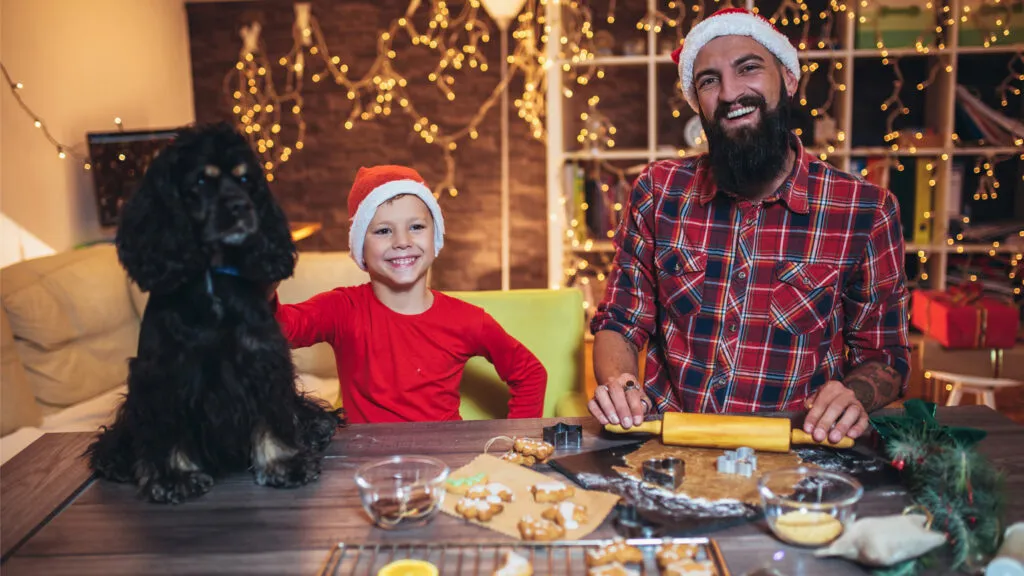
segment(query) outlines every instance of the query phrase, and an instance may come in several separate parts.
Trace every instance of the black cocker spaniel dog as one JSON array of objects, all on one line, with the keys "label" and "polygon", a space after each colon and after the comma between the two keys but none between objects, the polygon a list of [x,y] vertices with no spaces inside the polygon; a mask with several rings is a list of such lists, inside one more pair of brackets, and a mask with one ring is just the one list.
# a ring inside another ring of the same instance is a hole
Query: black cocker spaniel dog
[{"label": "black cocker spaniel dog", "polygon": [[243,136],[226,124],[185,129],[152,162],[137,193],[124,204],[116,236],[118,257],[131,278],[150,295],[142,320],[137,356],[130,360],[127,395],[112,425],[104,428],[87,452],[92,468],[104,479],[134,483],[153,501],[174,503],[206,493],[221,474],[251,469],[257,484],[279,487],[294,487],[318,479],[321,455],[341,422],[341,413],[298,391],[289,346],[277,323],[266,297],[268,286],[292,275],[297,255],[285,215],[272,196],[259,160]]}]

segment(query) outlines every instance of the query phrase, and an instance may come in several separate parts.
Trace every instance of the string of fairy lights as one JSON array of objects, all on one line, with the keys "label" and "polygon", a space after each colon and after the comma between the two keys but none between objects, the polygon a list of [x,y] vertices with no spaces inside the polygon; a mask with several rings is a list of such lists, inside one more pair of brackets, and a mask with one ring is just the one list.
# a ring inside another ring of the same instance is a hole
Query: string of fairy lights
[{"label": "string of fairy lights", "polygon": [[[16,103],[31,120],[34,126],[54,148],[56,157],[61,160],[69,158],[81,163],[83,170],[91,170],[92,163],[88,155],[77,152],[75,147],[61,142],[55,137],[42,117],[26,104],[21,94],[25,89],[25,85],[21,82],[13,80],[5,65],[0,62],[0,71],[6,84],[7,84]],[[124,129],[121,117],[114,117],[113,122],[119,131]]]},{"label": "string of fairy lights", "polygon": [[[241,46],[234,67],[224,76],[223,87],[229,107],[261,156],[269,179],[306,146],[305,89],[309,84],[332,84],[345,93],[352,106],[340,127],[354,131],[359,124],[402,114],[424,143],[438,148],[443,158],[446,174],[435,186],[435,195],[458,196],[456,154],[460,144],[478,137],[478,127],[516,76],[523,87],[514,100],[515,111],[537,141],[547,140],[547,85],[551,66],[562,66],[562,96],[572,99],[580,88],[605,78],[596,56],[594,16],[587,4],[576,0],[528,0],[513,24],[506,81],[499,81],[462,126],[444,127],[422,111],[431,106],[418,106],[423,85],[431,86],[447,102],[457,102],[461,74],[486,73],[493,68],[482,47],[493,38],[493,22],[487,17],[479,0],[451,4],[443,0],[411,0],[405,13],[391,21],[376,37],[376,56],[365,73],[356,76],[326,39],[320,24],[307,3],[296,3],[291,46],[283,55],[267,54],[258,22],[240,29]],[[890,152],[885,162],[871,169],[905,169],[900,156],[916,156],[926,134],[900,126],[911,112],[902,94],[912,87],[921,93],[955,72],[948,58],[933,58],[923,81],[908,82],[900,65],[907,51],[894,52],[884,44],[873,6],[881,0],[833,0],[815,14],[803,0],[782,0],[767,18],[785,31],[799,29],[795,42],[800,50],[835,50],[837,25],[844,17],[853,24],[876,27],[875,48],[881,63],[893,72],[892,91],[879,105],[886,114],[884,141]],[[921,0],[936,15],[934,29],[923,29],[913,45],[917,55],[943,54],[958,21],[978,28],[983,48],[995,47],[1011,36],[1012,0],[988,0],[984,7],[965,3],[956,14],[942,1]],[[843,78],[847,64],[838,54],[802,62],[803,74],[796,99],[814,120],[836,122],[831,116],[839,94],[849,89]],[[716,0],[704,3],[660,0],[635,22],[637,30],[672,35],[678,45],[688,29],[719,8],[745,4],[738,0]],[[588,95],[579,114],[582,125],[575,140],[583,150],[613,149],[617,132],[614,123],[601,109],[600,96]],[[1011,154],[980,154],[973,169],[979,185],[969,197],[978,202],[1002,197],[994,166],[1024,156],[1015,152]],[[89,169],[89,159],[56,139],[41,118],[21,98],[22,84],[13,80],[4,67],[3,76],[21,108],[62,160],[70,156]],[[1024,50],[1017,50],[1007,62],[1007,73],[995,91],[1003,109],[1018,104],[1024,82]],[[436,60],[424,78],[410,76],[401,70],[407,44],[431,51]],[[566,268],[566,282],[571,284],[583,270],[601,280],[608,260],[597,266],[573,256]],[[826,161],[848,138],[841,126],[820,149],[820,157]],[[928,185],[934,192],[942,164],[951,160],[944,152],[928,160]],[[674,118],[684,115],[686,104],[677,84],[669,102]],[[811,102],[809,87],[815,74],[825,74],[825,94]],[[629,175],[605,161],[595,161],[594,168],[614,175],[621,184]],[[558,8],[562,22],[558,38],[550,37],[549,11]],[[585,249],[594,242],[569,231],[565,241]],[[947,239],[948,251],[963,254],[961,233]],[[617,0],[609,0],[604,19],[609,24],[616,22]],[[1012,278],[1020,276],[1021,257],[1012,258]],[[557,43],[557,61],[549,61],[548,44]],[[918,253],[921,264],[928,262],[928,249]],[[950,135],[955,145],[966,145],[955,132]],[[1024,148],[1024,139],[1016,137],[1013,145]],[[917,279],[927,280],[926,270]]]},{"label": "string of fairy lights", "polygon": [[[224,80],[240,125],[254,138],[261,152],[267,155],[265,167],[269,175],[295,151],[303,148],[302,91],[306,79],[313,83],[332,82],[345,92],[353,107],[342,126],[351,131],[360,122],[369,122],[401,112],[409,118],[412,130],[426,143],[441,149],[446,173],[434,188],[435,197],[446,191],[451,197],[457,196],[455,151],[462,140],[478,138],[478,128],[515,76],[522,76],[523,91],[513,100],[519,118],[529,125],[533,138],[545,141],[546,95],[549,63],[546,48],[550,26],[546,24],[549,0],[529,0],[518,15],[512,35],[516,47],[507,58],[510,70],[505,80],[498,83],[465,125],[446,130],[418,108],[410,80],[400,70],[399,38],[407,39],[412,46],[432,50],[438,61],[426,78],[449,103],[457,99],[458,72],[487,72],[491,66],[480,47],[491,40],[491,26],[483,16],[480,0],[470,0],[454,12],[444,0],[412,1],[404,15],[396,19],[377,37],[377,54],[366,73],[358,77],[350,75],[350,67],[326,41],[320,24],[307,3],[296,4],[292,48],[276,62],[287,71],[285,85],[280,93],[275,89],[257,24],[243,30],[243,48],[234,69]],[[563,34],[557,39],[564,75],[563,95],[573,97],[574,86],[585,86],[593,79],[603,77],[604,72],[589,62],[594,54],[592,16],[584,3],[550,0],[560,10]],[[262,136],[269,121],[272,135],[282,130],[277,118],[265,119],[267,114],[279,114],[284,107],[290,108],[297,126],[291,147],[278,145],[273,136]],[[614,146],[614,128],[604,116],[593,114],[596,123],[583,137],[607,147]]]}]

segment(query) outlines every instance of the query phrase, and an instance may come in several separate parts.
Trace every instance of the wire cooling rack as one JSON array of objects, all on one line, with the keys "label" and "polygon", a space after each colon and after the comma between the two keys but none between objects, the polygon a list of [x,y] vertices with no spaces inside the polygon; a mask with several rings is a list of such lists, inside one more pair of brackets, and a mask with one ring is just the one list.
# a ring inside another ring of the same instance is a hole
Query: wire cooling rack
[{"label": "wire cooling rack", "polygon": [[[340,543],[331,550],[320,573],[321,576],[375,576],[383,566],[400,559],[414,559],[425,560],[435,565],[442,576],[491,576],[502,564],[505,552],[511,551],[528,559],[533,566],[535,574],[557,576],[586,575],[585,551],[607,544],[609,540],[582,540],[578,541],[552,542],[455,543],[437,542],[425,544],[360,544]],[[710,560],[719,576],[730,576],[718,546],[712,538],[667,538],[663,539],[630,539],[625,541],[644,552],[644,564],[636,566],[642,576],[655,576],[660,574],[655,557],[656,550],[664,543],[679,544],[692,544],[698,546],[697,560]]]}]

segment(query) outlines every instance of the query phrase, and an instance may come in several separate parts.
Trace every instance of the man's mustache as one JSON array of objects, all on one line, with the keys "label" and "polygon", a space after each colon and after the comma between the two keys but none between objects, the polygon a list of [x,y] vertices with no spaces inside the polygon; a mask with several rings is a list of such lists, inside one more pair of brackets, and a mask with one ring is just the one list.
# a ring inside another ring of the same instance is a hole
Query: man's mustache
[{"label": "man's mustache", "polygon": [[741,107],[747,107],[752,106],[757,108],[762,112],[766,111],[767,107],[766,99],[762,96],[758,95],[744,95],[731,102],[720,103],[715,112],[714,118],[716,122],[720,122],[726,119],[729,112],[737,104]]}]

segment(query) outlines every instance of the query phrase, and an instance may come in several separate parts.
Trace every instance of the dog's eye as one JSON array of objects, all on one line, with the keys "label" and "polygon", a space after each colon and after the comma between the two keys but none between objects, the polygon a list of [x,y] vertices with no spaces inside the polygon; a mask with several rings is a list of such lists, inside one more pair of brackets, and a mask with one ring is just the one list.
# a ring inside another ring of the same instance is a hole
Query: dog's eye
[{"label": "dog's eye", "polygon": [[206,184],[206,180],[205,177],[200,177],[197,181],[197,185],[199,185],[201,186]]},{"label": "dog's eye", "polygon": [[249,179],[248,175],[244,174],[240,176],[239,176],[238,180],[242,183],[248,183]]}]

